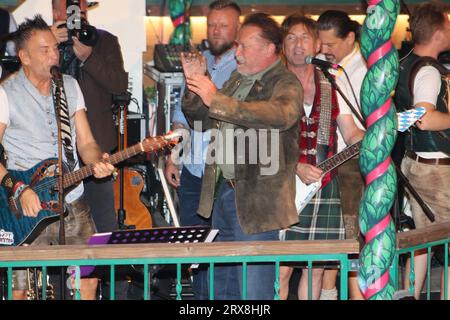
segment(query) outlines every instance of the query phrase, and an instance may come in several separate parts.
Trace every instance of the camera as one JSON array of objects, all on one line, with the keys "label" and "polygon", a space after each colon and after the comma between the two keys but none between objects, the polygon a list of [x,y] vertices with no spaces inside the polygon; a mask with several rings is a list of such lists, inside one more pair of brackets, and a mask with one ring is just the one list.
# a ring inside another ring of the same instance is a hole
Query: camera
[{"label": "camera", "polygon": [[81,11],[80,2],[79,0],[67,0],[66,3],[67,20],[66,24],[60,27],[67,27],[69,40],[65,44],[73,44],[72,37],[78,38],[80,42],[88,46],[94,46],[96,43],[98,38],[97,29],[89,24],[85,17],[82,16],[83,12]]},{"label": "camera", "polygon": [[19,70],[21,65],[21,63],[18,57],[16,56],[3,56],[5,57],[0,57],[0,65],[3,70],[1,71],[3,72],[5,71],[9,73],[13,73]]}]

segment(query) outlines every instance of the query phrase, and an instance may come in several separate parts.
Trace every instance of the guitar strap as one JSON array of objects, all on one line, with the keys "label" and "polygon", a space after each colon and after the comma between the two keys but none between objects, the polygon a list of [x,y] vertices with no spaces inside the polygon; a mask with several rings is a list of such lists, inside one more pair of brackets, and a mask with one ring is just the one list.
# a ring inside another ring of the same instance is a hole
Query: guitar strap
[{"label": "guitar strap", "polygon": [[332,110],[332,88],[331,84],[321,71],[319,71],[320,91],[319,121],[317,134],[316,163],[318,164],[326,160],[328,155],[330,139],[330,133]]},{"label": "guitar strap", "polygon": [[63,146],[67,161],[67,165],[72,172],[75,166],[74,152],[72,144],[72,140],[71,129],[68,106],[66,95],[64,88],[62,77],[58,79],[52,78],[52,91],[54,104],[57,110],[59,110],[59,114],[61,125],[61,134]]}]

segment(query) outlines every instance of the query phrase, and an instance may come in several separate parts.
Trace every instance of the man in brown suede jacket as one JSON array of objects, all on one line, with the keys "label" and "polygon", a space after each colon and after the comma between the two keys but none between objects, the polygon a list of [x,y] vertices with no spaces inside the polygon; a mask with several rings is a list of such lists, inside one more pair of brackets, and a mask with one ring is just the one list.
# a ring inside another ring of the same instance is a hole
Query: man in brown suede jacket
[{"label": "man in brown suede jacket", "polygon": [[[298,158],[298,124],[303,102],[303,90],[296,77],[286,69],[279,57],[283,37],[278,25],[268,14],[258,13],[247,16],[238,34],[236,56],[238,67],[219,92],[204,71],[204,63],[188,54],[182,57],[188,90],[183,102],[183,110],[194,130],[212,129],[211,140],[208,152],[198,213],[202,216],[209,217],[212,211],[212,226],[219,230],[218,241],[259,241],[278,240],[278,231],[299,221],[294,202],[295,194],[295,168]],[[275,268],[273,264],[253,264],[248,266],[246,299],[274,299]],[[241,299],[242,274],[239,266],[215,267],[215,299]],[[228,281],[231,268],[238,268],[240,284]]]}]

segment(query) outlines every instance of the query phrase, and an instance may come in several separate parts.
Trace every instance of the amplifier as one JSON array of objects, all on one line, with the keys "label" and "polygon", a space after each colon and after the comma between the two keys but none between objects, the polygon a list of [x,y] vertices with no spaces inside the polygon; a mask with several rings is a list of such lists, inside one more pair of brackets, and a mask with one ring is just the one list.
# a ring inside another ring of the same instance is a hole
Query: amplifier
[{"label": "amplifier", "polygon": [[148,134],[148,123],[147,118],[145,114],[141,113],[127,112],[127,146],[131,146],[143,140]]},{"label": "amplifier", "polygon": [[182,72],[182,66],[181,62],[180,55],[183,51],[188,51],[184,45],[160,44],[156,44],[154,51],[154,58],[155,68],[162,72]]}]

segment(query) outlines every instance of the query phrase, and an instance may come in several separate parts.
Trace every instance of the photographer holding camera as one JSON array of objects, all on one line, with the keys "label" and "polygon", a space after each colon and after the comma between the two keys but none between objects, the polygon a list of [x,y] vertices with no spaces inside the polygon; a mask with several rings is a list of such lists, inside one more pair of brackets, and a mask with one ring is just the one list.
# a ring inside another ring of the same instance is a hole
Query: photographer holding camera
[{"label": "photographer holding camera", "polygon": [[[60,56],[60,65],[62,73],[69,74],[77,79],[82,91],[86,103],[88,120],[95,139],[104,152],[110,152],[117,148],[117,133],[113,118],[112,105],[112,95],[121,94],[127,91],[128,81],[128,75],[124,69],[121,49],[117,37],[104,30],[98,30],[88,24],[87,17],[87,9],[88,5],[86,0],[52,0],[54,24],[51,29],[59,44]],[[117,222],[115,214],[113,181],[110,178],[96,181],[88,180],[85,184],[86,197],[98,232],[109,232],[117,229]]]}]

